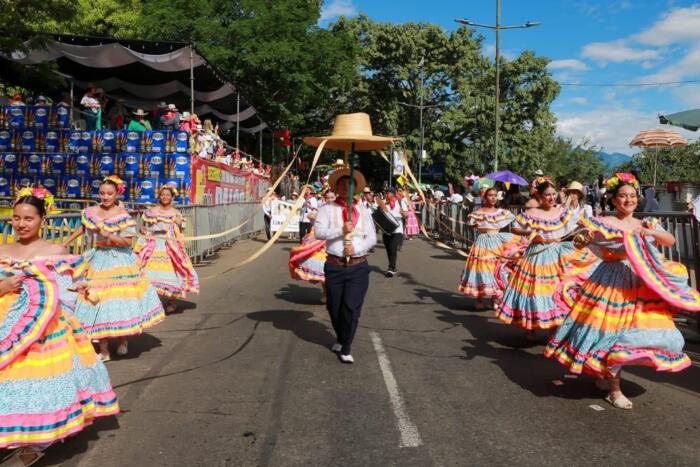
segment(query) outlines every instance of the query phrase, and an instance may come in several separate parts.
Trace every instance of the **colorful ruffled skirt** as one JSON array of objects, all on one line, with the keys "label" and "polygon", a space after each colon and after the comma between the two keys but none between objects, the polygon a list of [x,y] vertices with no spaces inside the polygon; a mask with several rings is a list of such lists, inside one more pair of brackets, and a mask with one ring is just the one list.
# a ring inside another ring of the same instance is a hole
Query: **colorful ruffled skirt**
[{"label": "colorful ruffled skirt", "polygon": [[676,372],[686,368],[691,364],[689,358],[683,353],[684,339],[672,321],[673,308],[656,293],[647,287],[630,266],[627,260],[601,263],[586,281],[583,277],[573,277],[562,283],[556,296],[563,310],[571,310],[568,316],[550,341],[545,351],[546,357],[554,358],[566,366],[570,372],[578,374],[583,373],[604,377],[613,377],[622,365],[642,365],[652,367],[658,371]]},{"label": "colorful ruffled skirt", "polygon": [[162,321],[165,317],[163,307],[155,289],[143,275],[137,264],[137,258],[130,247],[106,248],[98,247],[85,252],[85,261],[88,263],[86,277],[90,290],[95,292],[97,303],[93,304],[82,295],[78,297],[75,312],[89,336],[93,339],[111,338],[139,334],[145,329]]},{"label": "colorful ruffled skirt", "polygon": [[420,230],[418,220],[415,212],[412,208],[408,212],[405,222],[404,233],[409,236],[411,235],[415,235],[419,234]]},{"label": "colorful ruffled skirt", "polygon": [[139,260],[139,264],[145,276],[156,289],[159,294],[167,297],[180,298],[185,298],[188,293],[199,293],[199,283],[198,276],[182,243],[176,240],[152,239],[139,238],[134,248]]},{"label": "colorful ruffled skirt", "polygon": [[[49,317],[43,325],[40,321],[44,318],[24,316],[25,324],[24,328],[40,334],[0,371],[0,448],[48,444],[75,434],[91,424],[94,418],[118,414],[119,406],[105,367],[102,362],[97,360],[95,352],[80,323],[74,316],[63,312],[59,305],[54,315]],[[27,297],[25,293],[0,296],[0,324],[7,324],[15,313],[28,309]],[[11,352],[13,343],[2,342],[0,352]],[[27,336],[15,336],[12,340],[16,346]]]},{"label": "colorful ruffled skirt", "polygon": [[497,282],[495,275],[499,259],[498,255],[502,255],[507,245],[518,242],[521,237],[509,233],[487,232],[479,235],[471,248],[463,271],[458,289],[461,293],[475,298],[496,297],[501,297],[503,293]]},{"label": "colorful ruffled skirt", "polygon": [[496,314],[499,319],[527,330],[549,329],[559,326],[564,320],[566,313],[559,309],[553,298],[557,287],[566,274],[584,273],[599,260],[589,249],[576,249],[571,242],[544,243],[531,244],[514,266],[512,272],[507,279],[507,287],[496,309]]},{"label": "colorful ruffled skirt", "polygon": [[304,238],[299,246],[292,248],[290,252],[289,266],[291,277],[295,279],[313,283],[325,282],[324,267],[327,255],[325,248],[326,240],[319,240],[315,238],[313,228]]}]

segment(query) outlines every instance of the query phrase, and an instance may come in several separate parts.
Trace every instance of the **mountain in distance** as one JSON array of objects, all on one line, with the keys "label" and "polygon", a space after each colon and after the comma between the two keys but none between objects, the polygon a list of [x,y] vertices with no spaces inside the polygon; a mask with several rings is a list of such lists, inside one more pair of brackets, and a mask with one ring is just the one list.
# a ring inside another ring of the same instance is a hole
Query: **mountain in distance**
[{"label": "mountain in distance", "polygon": [[597,154],[602,160],[604,164],[608,167],[609,171],[611,171],[620,165],[631,160],[631,156],[621,153],[617,152],[613,153],[608,153],[600,150]]}]

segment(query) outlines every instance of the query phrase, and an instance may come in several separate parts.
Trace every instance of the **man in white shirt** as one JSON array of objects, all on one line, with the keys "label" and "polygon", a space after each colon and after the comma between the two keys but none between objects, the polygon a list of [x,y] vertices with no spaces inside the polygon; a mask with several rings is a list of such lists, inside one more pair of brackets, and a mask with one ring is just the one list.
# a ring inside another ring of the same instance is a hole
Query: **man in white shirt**
[{"label": "man in white shirt", "polygon": [[[319,207],[314,225],[316,238],[326,240],[327,259],[324,268],[327,301],[326,305],[338,341],[332,346],[332,350],[338,354],[342,363],[355,363],[351,353],[351,348],[369,283],[369,267],[367,261],[367,253],[376,243],[376,232],[370,212],[360,202],[354,201],[349,207],[349,169],[345,168],[335,171],[330,177],[329,186],[336,194],[335,201]],[[357,171],[353,171],[356,192],[362,192],[365,185],[364,175]],[[352,222],[347,222],[347,216],[349,209],[352,213]]]},{"label": "man in white shirt", "polygon": [[389,186],[385,191],[385,201],[379,203],[379,208],[386,212],[398,222],[398,225],[392,234],[383,233],[383,241],[388,257],[388,269],[384,276],[388,277],[393,277],[396,273],[396,262],[398,250],[402,242],[404,228],[403,221],[408,211],[408,207],[405,200],[397,198],[395,188]]},{"label": "man in white shirt", "polygon": [[305,200],[301,207],[300,211],[299,234],[300,243],[311,229],[318,209],[318,201],[313,190],[310,186],[307,186],[303,193]]}]

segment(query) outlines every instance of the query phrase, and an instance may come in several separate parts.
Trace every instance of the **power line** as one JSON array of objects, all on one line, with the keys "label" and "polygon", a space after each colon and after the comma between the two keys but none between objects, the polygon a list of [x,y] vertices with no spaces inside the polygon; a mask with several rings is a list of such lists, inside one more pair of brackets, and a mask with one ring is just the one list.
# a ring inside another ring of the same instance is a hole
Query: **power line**
[{"label": "power line", "polygon": [[664,86],[684,84],[689,84],[700,83],[700,78],[695,80],[661,82],[639,83],[559,83],[560,86],[579,87],[643,87]]}]

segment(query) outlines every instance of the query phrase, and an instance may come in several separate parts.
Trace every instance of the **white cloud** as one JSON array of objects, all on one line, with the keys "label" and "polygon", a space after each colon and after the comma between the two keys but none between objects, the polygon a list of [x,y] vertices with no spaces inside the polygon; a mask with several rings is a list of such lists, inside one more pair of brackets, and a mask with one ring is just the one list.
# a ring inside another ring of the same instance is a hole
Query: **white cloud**
[{"label": "white cloud", "polygon": [[643,81],[650,82],[659,82],[678,81],[688,77],[696,76],[700,75],[700,44],[690,49],[680,60],[653,74],[642,78]]},{"label": "white cloud", "polygon": [[561,60],[554,60],[549,63],[548,67],[553,70],[562,69],[567,69],[577,71],[585,71],[590,68],[582,61],[577,59],[563,59]]},{"label": "white cloud", "polygon": [[325,1],[321,10],[321,16],[320,21],[328,21],[336,18],[340,16],[354,16],[357,12],[357,8],[353,5],[352,0],[331,0],[326,2]]},{"label": "white cloud", "polygon": [[588,44],[582,48],[581,56],[588,58],[604,63],[617,63],[629,61],[636,62],[653,60],[660,57],[660,51],[652,49],[637,49],[629,46],[625,40],[618,40],[607,42],[596,42]]},{"label": "white cloud", "polygon": [[574,97],[570,99],[570,103],[571,102],[578,105],[584,106],[588,104],[588,99],[584,97]]},{"label": "white cloud", "polygon": [[685,8],[676,8],[665,14],[653,25],[648,29],[631,37],[632,39],[640,43],[658,46],[664,46],[676,43],[689,42],[694,42],[700,40],[700,5],[695,5]]},{"label": "white cloud", "polygon": [[[656,113],[644,112],[638,110],[613,107],[600,107],[589,111],[572,113],[566,112],[558,112],[557,133],[562,136],[570,138],[576,143],[587,141],[607,152],[619,152],[632,155],[636,150],[629,148],[628,144],[637,133],[643,129],[656,128],[660,126]],[[697,134],[673,127],[686,138],[697,139]]]}]

